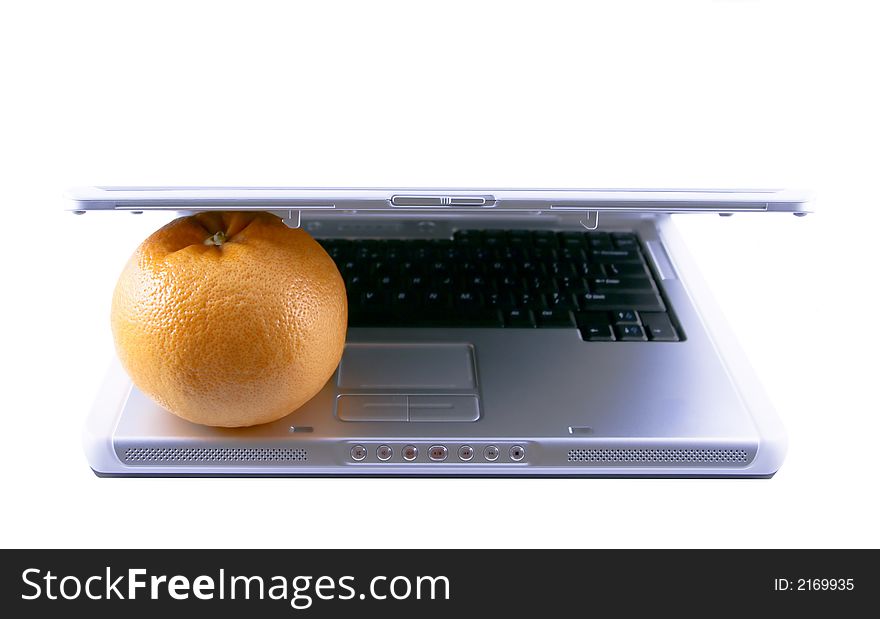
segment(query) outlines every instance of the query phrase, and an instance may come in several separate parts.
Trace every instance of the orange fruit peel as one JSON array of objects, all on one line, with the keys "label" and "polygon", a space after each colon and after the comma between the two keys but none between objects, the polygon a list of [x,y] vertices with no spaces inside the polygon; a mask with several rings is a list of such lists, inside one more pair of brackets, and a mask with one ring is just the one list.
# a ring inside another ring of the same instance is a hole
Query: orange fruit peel
[{"label": "orange fruit peel", "polygon": [[134,383],[146,395],[172,413],[191,422],[219,427],[240,427],[272,422],[293,412],[317,394],[334,373],[342,355],[347,324],[347,305],[344,283],[332,259],[314,239],[303,230],[289,228],[276,215],[260,212],[206,212],[176,219],[149,236],[134,253],[119,278],[112,300],[111,325],[118,357]]}]

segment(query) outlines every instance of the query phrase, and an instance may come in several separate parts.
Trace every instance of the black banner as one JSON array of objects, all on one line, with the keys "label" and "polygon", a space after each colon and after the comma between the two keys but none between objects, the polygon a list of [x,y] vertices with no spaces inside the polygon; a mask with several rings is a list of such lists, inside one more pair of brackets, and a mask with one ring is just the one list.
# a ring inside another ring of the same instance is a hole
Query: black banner
[{"label": "black banner", "polygon": [[709,616],[734,612],[801,611],[843,613],[876,606],[880,599],[879,551],[793,550],[570,550],[424,550],[381,550],[25,550],[1,551],[0,606],[7,616],[52,616],[83,612],[89,617],[135,616],[192,617],[194,613],[253,613],[253,617],[405,616],[520,617],[528,609],[543,609],[554,616],[566,612],[583,614],[607,608],[624,617],[636,612],[672,612],[679,616]]}]

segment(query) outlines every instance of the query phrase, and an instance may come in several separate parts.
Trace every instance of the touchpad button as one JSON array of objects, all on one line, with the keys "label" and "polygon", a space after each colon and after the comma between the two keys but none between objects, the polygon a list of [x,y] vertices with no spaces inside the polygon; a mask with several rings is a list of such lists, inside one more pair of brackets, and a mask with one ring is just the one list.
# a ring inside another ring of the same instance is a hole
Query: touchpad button
[{"label": "touchpad button", "polygon": [[407,396],[403,395],[340,395],[337,400],[337,417],[344,421],[408,421],[408,405]]},{"label": "touchpad button", "polygon": [[476,389],[474,366],[473,346],[466,344],[442,344],[352,343],[346,345],[338,373],[337,384],[340,389],[392,389],[397,390],[432,389],[472,391]]},{"label": "touchpad button", "polygon": [[470,422],[477,421],[479,417],[478,402],[476,397],[465,395],[443,396],[410,395],[408,399],[409,421],[416,422],[450,422],[455,421]]}]

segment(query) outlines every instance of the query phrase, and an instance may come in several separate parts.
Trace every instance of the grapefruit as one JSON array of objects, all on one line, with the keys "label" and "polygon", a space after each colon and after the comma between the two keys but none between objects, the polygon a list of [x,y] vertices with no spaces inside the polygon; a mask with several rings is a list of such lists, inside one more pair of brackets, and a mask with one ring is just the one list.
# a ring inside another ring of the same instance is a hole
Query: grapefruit
[{"label": "grapefruit", "polygon": [[306,231],[288,228],[278,216],[260,212],[206,212],[174,220],[148,237],[137,249],[121,273],[112,298],[111,325],[119,359],[136,386],[159,405],[189,422],[214,426],[237,427],[268,423],[291,413],[314,396],[333,374],[342,356],[347,323],[347,305],[344,283],[332,259]]}]

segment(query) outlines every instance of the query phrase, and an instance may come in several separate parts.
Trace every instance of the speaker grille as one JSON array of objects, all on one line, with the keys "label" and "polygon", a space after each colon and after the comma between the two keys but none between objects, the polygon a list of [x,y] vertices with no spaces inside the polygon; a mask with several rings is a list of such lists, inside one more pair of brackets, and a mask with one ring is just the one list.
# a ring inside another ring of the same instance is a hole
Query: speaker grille
[{"label": "speaker grille", "polygon": [[597,448],[595,449],[573,449],[568,452],[568,462],[628,464],[703,464],[707,465],[728,464],[746,464],[749,459],[748,453],[742,449],[655,449],[649,448],[643,449]]},{"label": "speaker grille", "polygon": [[221,463],[239,463],[243,464],[266,463],[280,463],[303,462],[307,461],[307,450],[298,448],[127,448],[124,453],[124,460],[129,463],[138,464],[163,464],[186,463],[204,464]]}]

